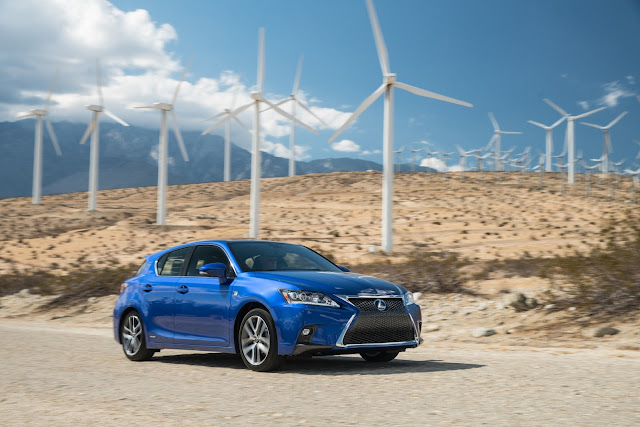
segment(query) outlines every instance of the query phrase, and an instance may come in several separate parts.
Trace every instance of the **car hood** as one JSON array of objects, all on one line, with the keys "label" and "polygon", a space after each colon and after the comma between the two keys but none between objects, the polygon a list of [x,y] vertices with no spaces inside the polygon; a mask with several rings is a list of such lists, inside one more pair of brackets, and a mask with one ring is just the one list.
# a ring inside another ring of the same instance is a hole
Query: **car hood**
[{"label": "car hood", "polygon": [[401,295],[407,291],[401,286],[379,279],[373,277],[350,273],[322,271],[275,271],[271,272],[255,272],[251,273],[255,277],[263,279],[281,282],[285,284],[293,285],[302,290],[316,291],[330,294],[350,296],[361,295]]}]

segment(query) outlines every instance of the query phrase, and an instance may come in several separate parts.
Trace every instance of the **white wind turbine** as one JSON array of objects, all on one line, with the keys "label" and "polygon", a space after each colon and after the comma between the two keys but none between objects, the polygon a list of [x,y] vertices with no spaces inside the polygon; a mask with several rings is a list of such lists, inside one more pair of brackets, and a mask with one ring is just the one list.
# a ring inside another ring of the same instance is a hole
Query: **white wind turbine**
[{"label": "white wind turbine", "polygon": [[494,129],[494,134],[487,145],[486,150],[490,148],[493,143],[494,147],[494,156],[496,160],[494,170],[498,171],[502,171],[502,164],[500,156],[501,155],[501,151],[500,147],[501,143],[501,135],[506,134],[520,134],[523,132],[518,132],[502,131],[499,127],[498,123],[494,117],[493,113],[489,112],[488,114]]},{"label": "white wind turbine", "polygon": [[367,6],[376,44],[379,60],[383,75],[383,84],[366,98],[336,133],[329,140],[329,144],[341,133],[363,112],[376,100],[385,93],[383,132],[383,164],[382,231],[382,250],[388,252],[393,251],[393,149],[394,145],[393,136],[393,88],[396,87],[421,96],[440,100],[469,107],[473,106],[468,103],[396,81],[396,74],[391,73],[389,63],[387,51],[372,0],[367,0]]},{"label": "white wind turbine", "polygon": [[[279,106],[289,102],[291,102],[291,116],[295,118],[296,116],[296,105],[298,105],[314,117],[320,123],[328,127],[325,122],[310,110],[305,104],[300,101],[297,97],[302,69],[303,57],[301,54],[299,61],[298,67],[292,91],[289,97],[274,105]],[[289,176],[292,177],[296,175],[295,166],[295,129],[296,123],[293,119],[291,122],[290,143],[289,172]]]},{"label": "white wind turbine", "polygon": [[44,120],[49,135],[57,155],[61,156],[61,150],[52,126],[48,118],[48,109],[53,91],[55,87],[57,79],[57,72],[55,74],[43,109],[32,109],[28,112],[22,112],[17,115],[18,120],[30,117],[36,117],[35,135],[34,142],[34,163],[33,172],[32,195],[32,204],[40,204],[42,192],[42,146],[43,138],[42,125]]},{"label": "white wind turbine", "polygon": [[230,113],[228,117],[210,127],[207,131],[211,131],[217,127],[225,121],[235,117],[239,114],[253,106],[254,108],[254,116],[252,138],[252,153],[251,176],[250,201],[250,230],[249,237],[254,238],[259,238],[259,213],[260,191],[261,166],[260,143],[260,121],[261,103],[265,103],[281,115],[313,132],[317,134],[316,130],[301,122],[266,99],[264,97],[262,93],[264,76],[264,28],[259,28],[259,46],[258,59],[257,82],[257,91],[250,93],[253,101],[238,108]]},{"label": "white wind turbine", "polygon": [[231,180],[231,134],[230,123],[231,119],[235,120],[239,125],[249,133],[252,133],[247,126],[236,116],[230,116],[234,108],[238,90],[235,90],[230,107],[231,108],[225,108],[224,111],[210,118],[205,120],[206,121],[212,120],[226,115],[227,116],[215,125],[202,132],[202,136],[211,132],[214,128],[218,127],[220,123],[225,122],[225,134],[224,157],[224,181],[226,182]]},{"label": "white wind turbine", "polygon": [[124,126],[129,126],[126,122],[119,118],[114,114],[103,107],[103,99],[101,79],[100,66],[99,61],[96,61],[96,74],[99,104],[97,105],[90,105],[85,108],[93,112],[91,120],[79,144],[84,144],[91,133],[90,159],[89,176],[89,194],[88,211],[95,211],[97,207],[98,175],[99,163],[99,116],[103,113]]},{"label": "white wind turbine", "polygon": [[176,138],[183,158],[185,162],[189,162],[189,158],[178,126],[174,111],[174,105],[178,95],[180,87],[185,78],[191,62],[185,68],[180,80],[177,85],[170,103],[157,102],[150,106],[134,107],[141,109],[156,109],[161,111],[161,123],[159,140],[158,159],[158,182],[157,205],[157,225],[164,225],[166,220],[166,207],[168,175],[168,135],[167,112],[171,116],[173,130]]},{"label": "white wind turbine", "polygon": [[599,129],[603,131],[603,153],[602,172],[607,175],[609,171],[609,154],[613,152],[609,131],[611,127],[621,120],[627,113],[626,111],[622,113],[607,125],[605,126],[601,126],[585,122],[581,122],[581,124]]},{"label": "white wind turbine", "polygon": [[568,150],[568,162],[567,160],[568,168],[568,184],[574,184],[574,166],[575,161],[574,154],[575,147],[574,124],[575,119],[581,119],[597,112],[602,111],[606,107],[601,107],[596,109],[576,116],[572,116],[550,100],[545,98],[544,102],[560,113],[567,121],[566,138]]},{"label": "white wind turbine", "polygon": [[546,131],[546,153],[545,155],[546,161],[545,172],[552,172],[552,163],[553,141],[553,137],[552,132],[555,127],[565,120],[565,117],[563,117],[557,121],[553,125],[547,126],[535,121],[529,120],[528,123],[532,124],[541,128]]}]

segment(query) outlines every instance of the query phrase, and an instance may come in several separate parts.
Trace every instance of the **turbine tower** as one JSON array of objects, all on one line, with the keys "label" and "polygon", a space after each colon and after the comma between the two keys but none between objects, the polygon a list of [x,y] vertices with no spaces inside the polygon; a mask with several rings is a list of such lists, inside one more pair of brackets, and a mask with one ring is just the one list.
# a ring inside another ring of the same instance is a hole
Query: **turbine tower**
[{"label": "turbine tower", "polygon": [[553,137],[552,132],[555,127],[565,120],[565,117],[563,117],[550,126],[547,126],[535,121],[529,120],[528,123],[532,124],[541,128],[546,131],[546,149],[545,158],[546,162],[545,169],[546,172],[552,172],[552,163],[553,141]]},{"label": "turbine tower", "polygon": [[22,112],[17,115],[18,120],[30,117],[36,117],[35,135],[34,142],[34,162],[33,171],[32,194],[32,204],[40,204],[42,192],[42,146],[43,138],[42,125],[44,120],[49,135],[57,155],[61,156],[61,150],[59,144],[48,116],[48,109],[53,91],[55,87],[57,79],[57,71],[56,71],[43,109],[32,109],[28,112]]},{"label": "turbine tower", "polygon": [[84,144],[91,133],[90,159],[89,176],[89,192],[88,211],[95,211],[97,207],[98,175],[99,163],[99,116],[103,113],[124,126],[130,126],[114,114],[103,107],[103,99],[99,59],[96,62],[96,75],[99,103],[98,105],[90,105],[85,108],[93,112],[91,120],[79,144]]},{"label": "turbine tower", "polygon": [[250,230],[249,237],[254,238],[259,238],[259,213],[260,191],[261,166],[260,143],[260,121],[261,103],[265,103],[281,115],[313,132],[317,134],[316,130],[301,122],[266,99],[264,97],[262,93],[264,76],[264,28],[259,28],[259,35],[258,61],[257,78],[257,91],[250,93],[253,101],[238,108],[230,113],[224,120],[220,121],[212,126],[207,131],[213,130],[225,121],[235,117],[239,114],[253,106],[254,108],[254,114],[252,142],[251,183],[250,192]]},{"label": "turbine tower", "polygon": [[[320,123],[327,127],[326,123],[310,110],[305,104],[300,101],[297,97],[302,69],[303,57],[301,54],[299,61],[298,67],[292,91],[289,97],[274,105],[279,106],[291,101],[291,116],[295,118],[296,116],[296,104],[313,116]],[[292,177],[296,175],[295,164],[295,129],[296,123],[293,119],[291,123],[290,141],[289,176]]]},{"label": "turbine tower", "polygon": [[238,91],[236,90],[232,99],[230,108],[225,108],[224,111],[210,118],[205,120],[206,121],[212,120],[226,115],[227,117],[201,133],[205,135],[209,133],[214,129],[219,126],[220,123],[225,123],[225,134],[224,157],[224,181],[227,182],[231,180],[231,146],[230,123],[231,119],[235,120],[239,125],[249,133],[251,133],[248,127],[235,116],[231,116],[231,112],[233,111]]},{"label": "turbine tower", "polygon": [[613,151],[610,138],[609,131],[613,125],[614,125],[624,117],[627,113],[626,111],[622,113],[607,125],[605,126],[601,126],[585,122],[581,122],[581,124],[599,129],[603,131],[603,152],[602,173],[608,174],[609,170],[609,154]]},{"label": "turbine tower", "polygon": [[581,119],[597,112],[602,111],[606,107],[601,107],[596,109],[576,116],[572,116],[549,99],[545,98],[544,101],[550,106],[561,114],[567,121],[566,138],[568,150],[568,159],[567,163],[568,175],[568,184],[573,185],[574,183],[574,170],[575,164],[574,152],[575,148],[574,125],[574,121],[577,119]]},{"label": "turbine tower", "polygon": [[367,0],[367,6],[376,44],[380,64],[383,76],[383,84],[366,98],[342,126],[330,139],[329,144],[341,133],[363,112],[376,100],[385,93],[383,131],[383,166],[382,237],[382,250],[388,252],[393,251],[393,149],[394,145],[393,136],[393,88],[396,87],[421,96],[440,100],[469,107],[473,106],[466,102],[462,101],[402,83],[396,80],[396,74],[391,73],[386,46],[382,34],[372,0]]},{"label": "turbine tower", "polygon": [[141,109],[156,109],[161,111],[161,123],[159,140],[158,159],[158,182],[157,205],[157,225],[164,225],[166,220],[166,206],[167,192],[168,170],[168,135],[167,112],[171,116],[173,130],[176,138],[184,161],[189,163],[189,158],[178,126],[174,111],[174,105],[178,95],[180,87],[185,78],[191,62],[190,60],[184,71],[180,80],[176,87],[171,103],[156,102],[151,106],[134,107]]},{"label": "turbine tower", "polygon": [[486,150],[490,148],[493,143],[494,147],[494,156],[495,160],[494,171],[502,171],[501,151],[500,147],[501,143],[501,135],[506,134],[520,134],[523,132],[516,132],[502,131],[499,127],[498,123],[494,117],[493,113],[489,112],[488,114],[493,126],[494,130],[494,134],[487,145]]}]

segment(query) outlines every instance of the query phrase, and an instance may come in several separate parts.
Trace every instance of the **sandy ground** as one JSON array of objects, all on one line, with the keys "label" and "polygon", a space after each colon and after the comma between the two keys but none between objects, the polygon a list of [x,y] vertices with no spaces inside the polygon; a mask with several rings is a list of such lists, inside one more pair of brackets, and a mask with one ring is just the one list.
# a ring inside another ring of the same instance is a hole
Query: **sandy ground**
[{"label": "sandy ground", "polygon": [[[603,242],[601,228],[625,218],[640,216],[640,205],[633,203],[630,181],[592,178],[591,191],[587,196],[585,177],[579,175],[575,186],[565,186],[556,174],[546,174],[539,190],[539,174],[499,173],[458,173],[452,174],[400,173],[395,178],[394,253],[386,256],[380,252],[381,172],[360,172],[262,179],[261,238],[302,243],[333,255],[338,263],[348,265],[399,260],[413,251],[450,251],[475,260],[554,256],[587,249]],[[30,197],[0,200],[0,271],[42,269],[65,275],[84,264],[140,263],[145,255],[187,241],[246,237],[249,227],[249,180],[169,187],[167,226],[154,225],[156,210],[155,187],[100,191],[97,212],[87,212],[87,193],[44,196],[42,205],[32,205]],[[622,332],[614,337],[583,340],[596,325],[592,319],[567,312],[556,312],[542,307],[521,314],[502,306],[503,292],[521,292],[537,298],[554,283],[538,278],[502,278],[499,274],[489,280],[468,282],[468,287],[483,296],[422,295],[424,323],[437,330],[424,332],[441,341],[472,340],[469,332],[478,327],[493,328],[499,333],[487,339],[519,345],[552,345],[597,346],[610,341],[619,347],[634,348],[640,345],[640,321],[636,318],[617,319],[614,325]],[[17,295],[0,299],[0,318],[25,317],[56,322],[70,319],[87,325],[108,323],[113,298],[104,303],[93,301],[66,311],[39,313],[38,308],[48,297]]]}]

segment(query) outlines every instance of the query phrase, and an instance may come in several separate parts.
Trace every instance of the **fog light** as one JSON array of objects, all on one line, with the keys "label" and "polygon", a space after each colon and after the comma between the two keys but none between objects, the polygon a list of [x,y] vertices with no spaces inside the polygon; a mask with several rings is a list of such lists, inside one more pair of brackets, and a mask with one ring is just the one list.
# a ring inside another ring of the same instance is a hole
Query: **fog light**
[{"label": "fog light", "polygon": [[304,336],[308,336],[311,332],[311,329],[307,328],[304,328],[302,331],[302,335]]},{"label": "fog light", "polygon": [[300,332],[297,341],[298,344],[310,344],[312,340],[318,326],[319,325],[306,325]]}]

